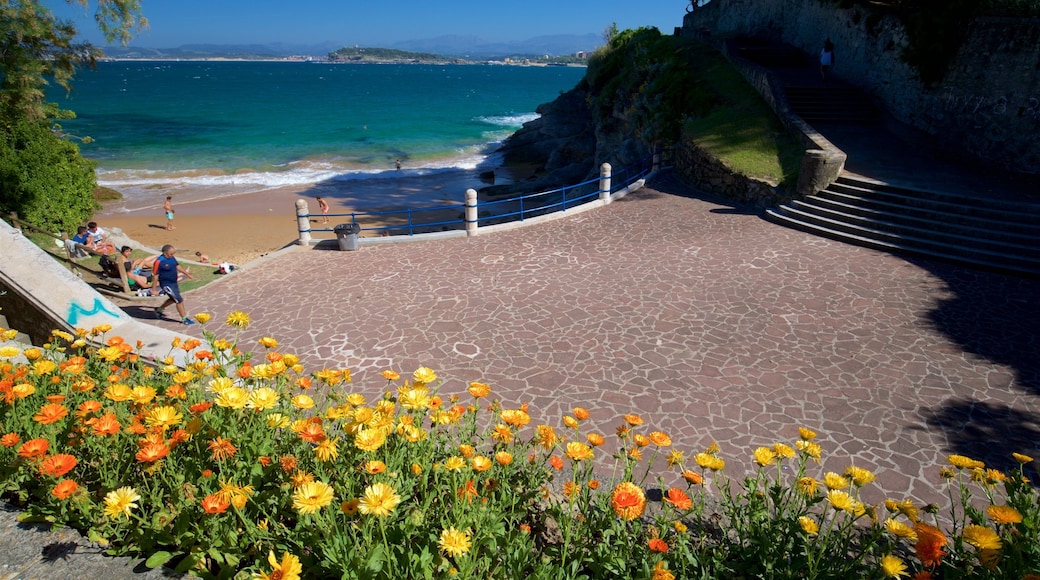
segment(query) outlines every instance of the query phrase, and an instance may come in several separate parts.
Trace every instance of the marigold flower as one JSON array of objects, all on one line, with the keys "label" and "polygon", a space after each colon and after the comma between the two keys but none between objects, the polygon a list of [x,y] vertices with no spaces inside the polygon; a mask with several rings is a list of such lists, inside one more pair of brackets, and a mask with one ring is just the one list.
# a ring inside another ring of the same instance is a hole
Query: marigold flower
[{"label": "marigold flower", "polygon": [[18,399],[23,399],[33,394],[36,389],[32,384],[26,383],[21,383],[12,387],[11,394]]},{"label": "marigold flower", "polygon": [[224,323],[228,326],[235,327],[241,329],[248,328],[251,322],[249,315],[243,312],[237,310],[228,314]]},{"label": "marigold flower", "polygon": [[104,499],[104,514],[110,517],[115,517],[123,515],[129,517],[133,509],[138,507],[136,502],[141,499],[134,488],[126,486],[107,493]]},{"label": "marigold flower", "polygon": [[39,412],[33,416],[33,420],[44,425],[52,424],[64,418],[68,413],[68,409],[63,405],[55,403],[49,403],[42,406]]},{"label": "marigold flower", "polygon": [[107,413],[98,419],[92,426],[92,433],[97,436],[106,436],[115,435],[119,433],[121,426],[116,417],[115,413]]},{"label": "marigold flower", "polygon": [[229,441],[219,436],[210,441],[208,448],[212,454],[212,458],[216,461],[224,461],[234,456],[238,449]]},{"label": "marigold flower", "polygon": [[827,488],[831,490],[840,490],[847,489],[850,484],[848,479],[834,472],[826,472],[824,478],[824,483]]},{"label": "marigold flower", "polygon": [[918,538],[917,534],[913,527],[894,519],[889,518],[885,521],[884,525],[887,531],[895,536],[907,539],[911,542],[917,542]]},{"label": "marigold flower", "polygon": [[381,372],[381,375],[389,381],[395,381],[399,379],[400,375],[395,371],[387,369]]},{"label": "marigold flower", "polygon": [[46,458],[41,463],[39,469],[41,474],[57,477],[61,477],[73,469],[77,464],[77,460],[74,456],[66,454],[57,454]]},{"label": "marigold flower", "polygon": [[422,386],[415,387],[406,389],[406,388],[399,389],[399,401],[402,407],[411,410],[422,410],[430,408],[431,404],[431,399],[429,395],[429,389]]},{"label": "marigold flower", "polygon": [[355,498],[347,501],[342,502],[340,508],[343,513],[349,516],[351,516],[358,512],[360,504],[360,499]]},{"label": "marigold flower", "polygon": [[414,383],[430,384],[437,380],[437,374],[431,369],[427,367],[420,367],[414,371],[412,376]]},{"label": "marigold flower", "polygon": [[36,438],[23,443],[18,450],[18,454],[20,457],[29,459],[44,456],[47,452],[49,448],[49,444],[48,440],[41,438]]},{"label": "marigold flower", "polygon": [[855,502],[849,494],[843,491],[836,489],[831,489],[827,495],[828,500],[835,510],[851,512],[855,506]]},{"label": "marigold flower", "polygon": [[651,580],[675,580],[675,576],[666,567],[666,563],[662,560],[657,563],[652,571]]},{"label": "marigold flower", "polygon": [[10,346],[4,346],[0,348],[0,358],[12,358],[17,356],[22,352],[18,347]]},{"label": "marigold flower", "polygon": [[590,433],[586,435],[586,439],[591,446],[596,447],[600,446],[605,444],[605,440],[603,436],[597,433]]},{"label": "marigold flower", "polygon": [[767,466],[776,462],[777,456],[770,448],[764,447],[757,447],[754,452],[754,456],[756,463],[761,466]]},{"label": "marigold flower", "polygon": [[962,455],[958,455],[954,454],[949,456],[947,459],[950,464],[960,469],[980,469],[984,467],[984,463]]},{"label": "marigold flower", "polygon": [[801,453],[813,459],[819,464],[822,454],[822,449],[819,444],[811,441],[799,440],[801,441],[796,442],[796,446]]},{"label": "marigold flower", "polygon": [[578,419],[569,415],[565,415],[562,420],[564,424],[567,428],[573,429],[577,429],[579,425]]},{"label": "marigold flower", "polygon": [[479,399],[489,395],[491,390],[489,385],[478,382],[471,382],[466,391],[472,396]]},{"label": "marigold flower", "polygon": [[660,431],[653,431],[649,433],[649,438],[651,442],[655,445],[659,447],[668,447],[672,445],[672,441],[669,436],[665,433]]},{"label": "marigold flower", "polygon": [[694,458],[695,462],[701,467],[705,469],[709,469],[713,471],[719,471],[724,467],[725,463],[722,459],[708,453],[697,453]]},{"label": "marigold flower", "polygon": [[334,439],[326,439],[317,444],[314,450],[317,459],[322,462],[327,462],[336,460],[339,456],[338,449],[338,438]]},{"label": "marigold flower", "polygon": [[631,426],[639,426],[643,424],[643,419],[639,415],[635,414],[626,414],[624,417],[624,421]]},{"label": "marigold flower", "polygon": [[298,487],[293,495],[293,506],[299,513],[304,514],[314,513],[331,503],[334,498],[334,491],[332,487],[321,481],[313,481]]},{"label": "marigold flower", "polygon": [[642,514],[646,505],[646,499],[645,494],[640,487],[630,482],[622,482],[615,487],[611,494],[611,506],[617,516],[624,520],[629,521],[639,518]]},{"label": "marigold flower", "polygon": [[681,489],[673,487],[668,489],[663,498],[665,502],[672,505],[677,509],[681,511],[685,511],[690,509],[693,507],[693,503],[690,497]]},{"label": "marigold flower", "polygon": [[980,549],[998,550],[1002,547],[1002,543],[998,534],[991,529],[980,525],[967,525],[963,532],[963,536],[964,541]]},{"label": "marigold flower", "polygon": [[216,396],[215,404],[220,407],[235,409],[244,409],[249,400],[249,392],[245,389],[233,386],[222,390]]},{"label": "marigold flower", "polygon": [[273,568],[269,574],[261,572],[256,576],[261,580],[300,580],[302,572],[302,565],[299,559],[294,555],[288,552],[284,553],[280,562],[273,551],[269,552],[268,562]]},{"label": "marigold flower", "polygon": [[153,463],[162,459],[168,455],[169,451],[169,447],[163,443],[159,442],[148,442],[141,447],[135,457],[139,462],[146,463]]},{"label": "marigold flower", "polygon": [[915,553],[924,566],[929,567],[934,567],[939,565],[945,552],[941,549],[947,545],[948,540],[944,533],[936,527],[921,523],[918,523],[913,527],[918,539],[915,545]]},{"label": "marigold flower", "polygon": [[254,409],[257,411],[263,411],[271,409],[278,405],[279,395],[277,391],[268,387],[261,387],[250,392],[246,407]]},{"label": "marigold flower", "polygon": [[665,553],[668,551],[668,544],[663,540],[659,538],[652,538],[648,540],[648,547],[652,552]]},{"label": "marigold flower", "polygon": [[471,465],[474,470],[478,472],[483,472],[488,470],[492,467],[493,463],[489,458],[482,456],[476,456],[471,459]]},{"label": "marigold flower", "polygon": [[672,449],[666,458],[667,463],[669,467],[677,465],[682,465],[685,461],[685,456],[684,452],[677,449]]},{"label": "marigold flower", "polygon": [[313,398],[307,395],[303,394],[295,395],[291,400],[293,406],[299,409],[304,410],[310,409],[314,407],[314,402]]},{"label": "marigold flower", "polygon": [[562,470],[564,466],[562,458],[554,455],[555,456],[550,457],[550,464],[554,469],[558,471]]},{"label": "marigold flower", "polygon": [[0,446],[11,448],[18,444],[21,440],[20,436],[16,433],[8,433],[0,437]]},{"label": "marigold flower", "polygon": [[207,496],[202,500],[201,504],[206,514],[220,514],[225,513],[230,506],[230,501],[220,493],[216,493]]},{"label": "marigold flower", "polygon": [[803,427],[799,427],[798,430],[800,438],[805,441],[809,441],[814,439],[818,436],[816,432],[810,429]]},{"label": "marigold flower", "polygon": [[853,484],[857,487],[861,487],[875,481],[876,477],[872,472],[866,469],[854,466],[848,466],[845,470],[844,474],[852,480]]},{"label": "marigold flower", "polygon": [[1013,458],[1020,464],[1025,464],[1033,461],[1035,459],[1030,456],[1018,453],[1012,453]]},{"label": "marigold flower", "polygon": [[471,547],[471,541],[469,531],[460,531],[453,527],[449,527],[442,530],[438,540],[438,545],[444,554],[451,557],[458,557],[467,553]]},{"label": "marigold flower", "polygon": [[145,419],[145,423],[150,427],[159,427],[163,432],[180,423],[183,417],[174,406],[161,406],[153,408],[149,411]]},{"label": "marigold flower", "polygon": [[589,411],[583,407],[574,407],[572,411],[574,415],[579,421],[583,421],[589,419],[590,415]]},{"label": "marigold flower", "polygon": [[366,515],[373,515],[379,517],[385,517],[389,515],[402,500],[393,487],[384,483],[376,483],[366,488],[361,499],[359,510]]},{"label": "marigold flower", "polygon": [[521,410],[503,410],[500,415],[502,421],[509,425],[519,428],[527,425],[530,421],[530,416],[525,412]]},{"label": "marigold flower", "polygon": [[579,461],[590,460],[594,458],[594,454],[593,449],[589,446],[580,442],[574,441],[566,443],[566,455],[573,461]]},{"label": "marigold flower", "polygon": [[60,500],[64,500],[72,496],[78,489],[78,483],[72,480],[64,479],[57,482],[51,492],[52,496]]},{"label": "marigold flower", "polygon": [[884,575],[890,578],[897,578],[901,576],[908,576],[906,564],[899,557],[889,554],[887,554],[881,558],[879,564]]},{"label": "marigold flower", "polygon": [[633,439],[634,443],[640,448],[648,446],[650,443],[650,439],[646,435],[640,434],[634,434]]},{"label": "marigold flower", "polygon": [[818,535],[819,530],[818,523],[810,517],[806,516],[800,516],[798,519],[799,524],[805,534],[812,536]]},{"label": "marigold flower", "polygon": [[355,433],[354,446],[361,450],[371,452],[378,450],[386,442],[386,434],[380,429],[373,429],[369,428],[360,430]]},{"label": "marigold flower", "polygon": [[986,511],[990,518],[997,524],[1014,524],[1021,523],[1023,519],[1022,515],[1018,510],[1013,507],[1005,505],[990,505]]}]

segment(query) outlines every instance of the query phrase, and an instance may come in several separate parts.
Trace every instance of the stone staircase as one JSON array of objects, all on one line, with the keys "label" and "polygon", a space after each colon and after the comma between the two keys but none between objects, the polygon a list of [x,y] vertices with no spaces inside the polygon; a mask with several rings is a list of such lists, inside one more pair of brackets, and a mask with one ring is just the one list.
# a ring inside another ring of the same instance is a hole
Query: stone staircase
[{"label": "stone staircase", "polygon": [[1040,276],[1040,204],[1007,200],[978,198],[955,194],[911,189],[850,178],[844,175],[825,190],[801,200],[797,200],[766,210],[766,217],[776,223],[845,242],[886,251],[911,253],[1004,272]]},{"label": "stone staircase", "polygon": [[880,111],[874,105],[870,96],[862,90],[851,86],[834,84],[825,86],[813,85],[786,85],[785,90],[790,110],[811,125],[822,123],[875,124],[881,121]]}]

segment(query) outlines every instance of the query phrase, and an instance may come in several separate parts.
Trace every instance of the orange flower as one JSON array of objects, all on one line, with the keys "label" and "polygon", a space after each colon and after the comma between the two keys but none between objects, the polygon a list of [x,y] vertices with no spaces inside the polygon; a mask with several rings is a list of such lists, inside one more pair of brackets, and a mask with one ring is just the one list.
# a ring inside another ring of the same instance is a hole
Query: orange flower
[{"label": "orange flower", "polygon": [[281,456],[279,460],[281,470],[285,473],[295,472],[297,468],[297,459],[292,456]]},{"label": "orange flower", "polygon": [[39,412],[33,416],[34,421],[45,425],[52,424],[64,418],[68,413],[68,409],[61,404],[53,403],[49,403],[42,406]]},{"label": "orange flower", "polygon": [[552,456],[550,459],[550,463],[553,468],[558,471],[562,470],[564,465],[562,458],[557,456]]},{"label": "orange flower", "polygon": [[74,456],[66,454],[57,454],[46,458],[40,465],[40,473],[44,475],[48,475],[56,477],[61,477],[73,469],[77,465],[77,460]]},{"label": "orange flower", "polygon": [[304,441],[317,444],[326,439],[326,435],[321,425],[314,423],[308,423],[300,430],[299,434],[300,438]]},{"label": "orange flower", "polygon": [[471,382],[467,388],[467,392],[471,395],[476,398],[480,398],[488,396],[490,393],[490,386],[486,384],[477,382]]},{"label": "orange flower", "polygon": [[179,429],[170,434],[169,440],[169,444],[171,449],[182,443],[186,442],[191,439],[191,434],[187,430],[183,429]]},{"label": "orange flower", "polygon": [[574,415],[578,420],[582,421],[586,420],[591,416],[588,410],[582,407],[574,407],[573,410]]},{"label": "orange flower", "polygon": [[639,415],[635,414],[627,414],[623,417],[626,423],[631,426],[638,426],[643,424],[643,420]]},{"label": "orange flower", "polygon": [[465,486],[457,490],[457,494],[460,499],[464,499],[471,503],[479,495],[474,480],[467,480]]},{"label": "orange flower", "polygon": [[28,441],[21,445],[18,450],[19,456],[25,458],[32,458],[41,457],[46,454],[46,453],[49,448],[49,442],[45,439],[37,438]]},{"label": "orange flower", "polygon": [[679,510],[683,511],[691,509],[693,504],[689,496],[681,489],[673,487],[669,489],[663,499],[668,503],[674,506]]},{"label": "orange flower", "polygon": [[690,470],[685,470],[682,475],[685,480],[690,483],[694,485],[699,485],[703,483],[703,477],[699,474]]},{"label": "orange flower", "polygon": [[120,425],[114,413],[107,413],[98,419],[96,423],[93,424],[92,431],[94,435],[99,436],[115,435],[119,433]]},{"label": "orange flower", "polygon": [[144,463],[153,463],[166,457],[169,452],[169,447],[163,443],[151,441],[144,444],[136,455],[137,461]]},{"label": "orange flower", "polygon": [[20,436],[16,433],[8,433],[0,437],[0,445],[7,447],[12,447],[16,445],[21,441]]},{"label": "orange flower", "polygon": [[76,415],[79,417],[83,417],[90,414],[98,412],[102,409],[102,404],[96,400],[87,400],[80,404],[77,410]]},{"label": "orange flower", "polygon": [[215,461],[223,461],[234,456],[238,449],[229,441],[219,436],[218,436],[208,444],[208,448],[212,452],[212,456]]},{"label": "orange flower", "polygon": [[312,380],[308,377],[298,377],[295,381],[295,385],[302,390],[308,390],[312,388]]},{"label": "orange flower", "polygon": [[213,403],[208,401],[204,401],[190,406],[189,411],[195,414],[198,414],[204,412],[210,408]]},{"label": "orange flower", "polygon": [[665,553],[668,551],[668,544],[663,540],[659,538],[653,538],[648,541],[648,546],[650,550],[654,552]]},{"label": "orange flower", "polygon": [[630,482],[622,482],[615,487],[611,494],[611,505],[616,515],[625,520],[634,520],[641,516],[646,506],[646,500],[644,492],[641,488]]},{"label": "orange flower", "polygon": [[63,479],[58,482],[52,490],[51,493],[54,497],[60,500],[65,500],[78,490],[78,484],[72,480]]},{"label": "orange flower", "polygon": [[605,443],[605,439],[602,435],[595,433],[590,433],[585,436],[590,445],[594,446],[594,447],[603,445]]},{"label": "orange flower", "polygon": [[948,544],[948,539],[942,531],[935,527],[921,523],[917,523],[914,527],[918,540],[915,546],[915,551],[917,556],[926,567],[933,567],[938,566],[942,558],[946,553],[941,549]]},{"label": "orange flower", "polygon": [[672,442],[669,436],[665,433],[658,431],[654,431],[649,434],[649,439],[657,446],[662,447],[666,447],[671,446]]},{"label": "orange flower", "polygon": [[230,501],[223,497],[221,493],[217,493],[206,496],[201,502],[204,510],[207,514],[221,514],[226,512],[230,505]]}]

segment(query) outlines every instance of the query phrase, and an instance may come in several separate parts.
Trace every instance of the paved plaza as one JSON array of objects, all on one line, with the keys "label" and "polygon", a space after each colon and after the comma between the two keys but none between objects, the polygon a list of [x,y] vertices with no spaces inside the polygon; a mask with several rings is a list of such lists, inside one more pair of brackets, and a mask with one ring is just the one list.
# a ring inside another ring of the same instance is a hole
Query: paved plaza
[{"label": "paved plaza", "polygon": [[[220,322],[232,309],[247,311],[255,322],[240,338],[244,346],[267,334],[280,340],[280,351],[298,353],[309,370],[349,367],[355,376],[349,390],[377,396],[386,384],[378,373],[390,367],[406,375],[420,365],[432,367],[444,381],[441,394],[462,393],[469,381],[488,382],[507,407],[529,402],[534,421],[555,424],[575,405],[588,407],[598,431],[611,435],[625,413],[638,412],[652,429],[664,430],[689,457],[717,440],[732,479],[751,472],[754,447],[796,440],[799,425],[818,430],[825,453],[823,469],[841,471],[851,463],[877,471],[878,483],[865,491],[865,500],[911,497],[927,502],[944,502],[937,469],[951,453],[967,454],[1003,470],[1011,468],[1010,452],[1040,453],[1040,281],[974,270],[950,264],[881,253],[790,230],[761,219],[754,208],[736,207],[686,188],[666,172],[643,189],[603,208],[548,223],[474,238],[364,247],[352,253],[303,248],[282,252],[187,296],[189,312],[212,312],[217,336],[232,336]],[[201,331],[168,325],[201,336]]]}]

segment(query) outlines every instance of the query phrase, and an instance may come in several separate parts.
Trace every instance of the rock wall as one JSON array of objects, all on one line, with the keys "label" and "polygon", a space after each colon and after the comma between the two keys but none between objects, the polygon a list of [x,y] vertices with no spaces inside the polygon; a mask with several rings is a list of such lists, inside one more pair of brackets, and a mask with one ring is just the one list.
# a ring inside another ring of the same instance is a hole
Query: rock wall
[{"label": "rock wall", "polygon": [[900,21],[890,14],[875,19],[859,8],[841,10],[836,4],[814,0],[715,0],[685,16],[682,35],[698,36],[708,32],[718,35],[731,34],[755,35],[778,39],[815,55],[828,37],[836,45],[834,74],[875,94],[881,105],[898,120],[936,137],[936,144],[953,153],[963,154],[1015,172],[1040,173],[1040,92],[1040,19],[977,18],[944,80],[935,87],[924,87],[914,70],[900,58],[908,39]]},{"label": "rock wall", "polygon": [[735,202],[763,207],[769,207],[790,198],[783,191],[767,183],[749,178],[731,170],[716,158],[697,146],[692,137],[684,132],[674,151],[674,170],[682,181],[695,188],[724,197]]}]

